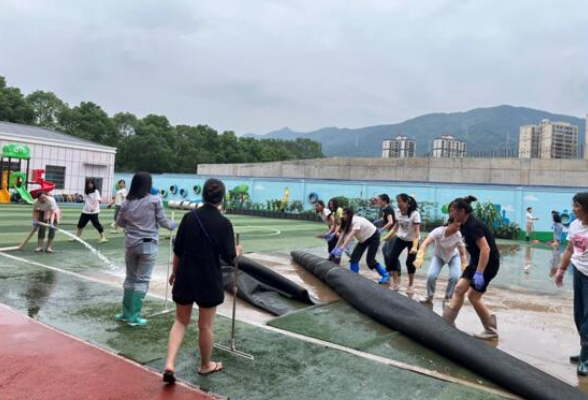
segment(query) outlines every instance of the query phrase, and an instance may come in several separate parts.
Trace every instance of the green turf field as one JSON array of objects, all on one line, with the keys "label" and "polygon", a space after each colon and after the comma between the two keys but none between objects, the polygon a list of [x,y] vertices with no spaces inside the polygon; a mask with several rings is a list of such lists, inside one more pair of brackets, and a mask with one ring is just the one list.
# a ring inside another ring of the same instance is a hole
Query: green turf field
[{"label": "green turf field", "polygon": [[[233,215],[226,215],[233,223],[235,232],[240,234],[241,243],[247,252],[254,252],[295,249],[312,246],[319,246],[324,242],[314,237],[325,230],[323,224],[319,223]],[[32,207],[27,205],[0,205],[0,247],[12,246],[18,244],[27,234],[31,230],[32,216]],[[100,213],[100,220],[105,229],[106,235],[111,241],[105,244],[97,244],[98,235],[95,229],[89,223],[84,232],[83,239],[107,253],[116,248],[121,249],[122,234],[115,235],[110,233],[110,225],[113,221],[113,210],[105,209]],[[75,234],[77,224],[81,211],[81,205],[62,207],[63,217],[59,227]],[[57,234],[55,248],[59,249],[68,250],[79,246],[79,244],[68,244],[66,236]],[[185,211],[176,210],[173,214],[175,221],[179,223]],[[161,228],[160,232],[163,238],[169,236],[169,232]],[[170,219],[173,213],[167,209],[167,215]]]}]

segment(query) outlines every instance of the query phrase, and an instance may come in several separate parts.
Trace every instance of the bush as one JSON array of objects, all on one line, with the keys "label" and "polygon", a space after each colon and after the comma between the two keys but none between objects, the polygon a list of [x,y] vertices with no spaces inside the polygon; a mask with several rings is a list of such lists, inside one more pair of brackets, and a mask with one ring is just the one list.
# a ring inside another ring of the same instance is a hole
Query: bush
[{"label": "bush", "polygon": [[302,201],[298,200],[294,200],[289,206],[288,209],[290,212],[294,212],[299,213],[303,211],[303,205]]}]

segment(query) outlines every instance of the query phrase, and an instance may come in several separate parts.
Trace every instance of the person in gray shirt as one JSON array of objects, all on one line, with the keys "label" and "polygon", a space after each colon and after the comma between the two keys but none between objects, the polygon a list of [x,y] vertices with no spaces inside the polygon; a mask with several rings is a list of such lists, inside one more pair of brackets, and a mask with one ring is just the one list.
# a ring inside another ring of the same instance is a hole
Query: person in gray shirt
[{"label": "person in gray shirt", "polygon": [[144,298],[148,290],[158,251],[159,234],[158,225],[173,231],[176,227],[175,222],[167,220],[161,199],[157,196],[151,195],[152,181],[151,174],[140,172],[133,176],[130,189],[126,200],[122,205],[115,224],[126,230],[125,245],[126,277],[124,284],[123,311],[115,316],[117,320],[126,322],[132,326],[145,325],[148,321],[140,316]]}]

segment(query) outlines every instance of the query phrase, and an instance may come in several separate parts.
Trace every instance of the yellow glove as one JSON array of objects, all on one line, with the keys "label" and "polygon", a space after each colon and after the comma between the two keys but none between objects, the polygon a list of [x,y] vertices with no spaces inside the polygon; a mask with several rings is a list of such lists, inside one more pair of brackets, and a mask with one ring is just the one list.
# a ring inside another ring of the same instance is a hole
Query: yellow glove
[{"label": "yellow glove", "polygon": [[392,239],[392,238],[396,236],[396,232],[393,230],[392,230],[385,236],[383,238],[384,241],[388,241]]},{"label": "yellow glove", "polygon": [[415,238],[413,241],[413,244],[411,249],[409,253],[410,254],[417,254],[418,250],[419,240],[419,238]]},{"label": "yellow glove", "polygon": [[422,251],[418,251],[418,252],[414,261],[413,262],[414,267],[418,269],[421,268],[422,265],[424,261],[425,253]]}]

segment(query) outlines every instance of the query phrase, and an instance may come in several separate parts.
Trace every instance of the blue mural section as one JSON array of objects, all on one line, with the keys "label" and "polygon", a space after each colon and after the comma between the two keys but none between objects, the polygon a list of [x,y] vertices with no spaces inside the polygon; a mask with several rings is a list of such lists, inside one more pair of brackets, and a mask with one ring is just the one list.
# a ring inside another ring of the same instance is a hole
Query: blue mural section
[{"label": "blue mural section", "polygon": [[[526,219],[526,207],[532,207],[534,216],[540,218],[535,223],[535,230],[547,232],[552,230],[551,211],[556,210],[569,220],[573,218],[571,211],[571,201],[574,194],[587,189],[581,188],[569,188],[493,185],[479,185],[405,182],[314,180],[293,179],[217,177],[223,180],[228,191],[234,190],[241,196],[245,185],[248,187],[248,203],[264,205],[270,202],[287,198],[289,204],[299,200],[305,210],[313,208],[308,196],[313,192],[326,202],[331,197],[344,196],[350,198],[368,199],[382,193],[387,193],[391,198],[400,193],[406,193],[416,198],[420,205],[423,213],[430,219],[442,219],[447,217],[442,207],[455,198],[470,194],[474,195],[482,202],[492,202],[505,220],[518,223],[524,230]],[[165,200],[185,200],[200,201],[200,193],[196,193],[208,177],[195,175],[178,174],[153,175],[154,185],[164,196]],[[123,178],[129,183],[133,174],[116,173],[116,181]]]}]

